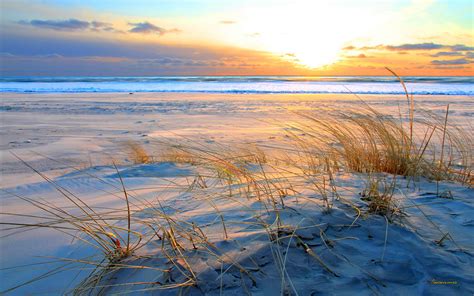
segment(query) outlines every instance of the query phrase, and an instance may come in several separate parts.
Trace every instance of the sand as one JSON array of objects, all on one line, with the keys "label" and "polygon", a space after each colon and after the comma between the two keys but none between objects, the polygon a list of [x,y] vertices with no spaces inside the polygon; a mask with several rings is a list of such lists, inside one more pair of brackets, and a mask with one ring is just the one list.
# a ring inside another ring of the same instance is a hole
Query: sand
[{"label": "sand", "polygon": [[[452,182],[440,182],[439,189],[453,199],[436,197],[436,183],[423,178],[407,187],[405,180],[400,180],[395,197],[404,208],[406,216],[389,224],[381,215],[366,215],[361,217],[345,202],[335,200],[331,212],[325,213],[323,204],[314,192],[302,191],[301,195],[288,197],[278,215],[287,227],[287,234],[270,243],[268,232],[258,223],[275,223],[275,213],[265,211],[259,200],[242,197],[227,198],[223,196],[213,199],[213,207],[208,200],[209,191],[201,187],[189,192],[182,190],[201,171],[193,165],[162,162],[147,164],[132,164],[123,145],[129,140],[135,141],[154,154],[160,153],[157,141],[169,140],[182,141],[187,139],[208,144],[221,143],[232,146],[243,143],[257,144],[266,147],[287,145],[285,125],[299,119],[293,111],[327,112],[334,109],[341,110],[362,103],[352,95],[251,95],[195,94],[2,94],[1,112],[1,212],[36,215],[42,212],[14,196],[19,195],[47,201],[68,209],[72,206],[51,185],[15,158],[14,153],[95,208],[124,210],[123,194],[120,189],[120,181],[111,161],[119,159],[118,168],[128,191],[148,205],[133,208],[134,219],[154,223],[157,199],[162,203],[160,209],[179,221],[198,224],[215,246],[214,254],[188,248],[185,252],[197,280],[197,285],[186,290],[191,295],[367,295],[378,294],[401,295],[470,295],[474,292],[473,265],[474,190]],[[2,231],[1,248],[1,291],[6,290],[52,270],[51,276],[11,291],[11,295],[55,295],[70,291],[92,271],[89,265],[73,264],[64,267],[65,261],[57,262],[57,258],[82,258],[99,262],[104,257],[90,246],[51,229],[40,229],[5,236],[9,231]],[[110,285],[102,292],[116,294],[140,290],[142,294],[176,295],[177,289],[162,290],[159,283],[179,283],[184,277],[161,253],[161,241],[156,237],[121,264],[149,266],[149,269],[123,268],[104,277],[102,284]],[[450,102],[450,118],[466,128],[473,127],[474,98],[465,96],[417,96],[417,104],[442,114]],[[364,207],[360,194],[364,189],[366,178],[363,174],[342,172],[335,176],[335,182],[345,189],[339,192],[343,199]],[[366,95],[363,100],[392,115],[407,101],[403,96]],[[2,214],[2,221],[23,221],[27,219]],[[225,239],[220,214],[225,219],[229,236]],[[150,232],[142,226],[135,225],[136,231]],[[326,264],[326,269],[311,253],[312,252]],[[438,243],[447,232],[451,238]],[[171,268],[169,274],[157,269]],[[239,266],[244,267],[250,274],[243,273]],[[122,285],[131,282],[143,284]]]}]

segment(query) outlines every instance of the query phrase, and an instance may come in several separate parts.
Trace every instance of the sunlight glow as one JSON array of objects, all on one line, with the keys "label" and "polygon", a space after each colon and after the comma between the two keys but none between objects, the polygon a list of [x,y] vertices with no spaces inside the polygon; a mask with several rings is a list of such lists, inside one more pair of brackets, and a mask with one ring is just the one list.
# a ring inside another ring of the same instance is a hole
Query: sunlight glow
[{"label": "sunlight glow", "polygon": [[242,35],[246,32],[259,32],[258,38],[251,38],[243,39],[233,34],[221,37],[229,42],[236,43],[244,47],[256,48],[282,56],[285,60],[289,60],[309,68],[316,68],[331,64],[338,60],[341,49],[350,41],[359,38],[361,32],[370,32],[376,30],[380,23],[391,16],[378,14],[366,9],[362,10],[358,5],[346,5],[342,6],[341,2],[305,1],[300,1],[295,4],[282,4],[248,10],[238,13],[244,16],[245,21],[234,33],[238,32]]}]

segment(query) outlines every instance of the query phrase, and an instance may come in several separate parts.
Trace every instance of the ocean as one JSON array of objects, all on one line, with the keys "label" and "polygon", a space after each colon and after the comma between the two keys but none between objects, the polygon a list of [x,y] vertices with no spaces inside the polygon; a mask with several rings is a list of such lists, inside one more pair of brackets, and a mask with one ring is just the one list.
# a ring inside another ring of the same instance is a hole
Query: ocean
[{"label": "ocean", "polygon": [[[282,76],[159,76],[155,77],[0,77],[0,92],[27,93],[80,93],[137,92],[186,93],[216,93],[283,94],[287,93],[304,94],[332,93],[337,94],[345,93],[366,94],[403,94],[404,90],[396,77],[390,76],[336,76],[332,77]],[[474,75],[465,77],[403,77],[408,89],[409,93],[416,95],[464,95],[469,96],[474,95]]]}]

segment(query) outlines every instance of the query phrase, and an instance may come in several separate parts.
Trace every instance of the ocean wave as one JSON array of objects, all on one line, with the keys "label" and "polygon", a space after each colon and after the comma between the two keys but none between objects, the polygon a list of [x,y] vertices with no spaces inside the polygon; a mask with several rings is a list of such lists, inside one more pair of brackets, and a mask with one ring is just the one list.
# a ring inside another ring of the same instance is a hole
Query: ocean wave
[{"label": "ocean wave", "polygon": [[[19,82],[28,83],[33,82],[44,82],[48,83],[63,82],[89,82],[93,83],[110,82],[149,83],[172,82],[220,82],[224,83],[241,82],[272,82],[276,83],[283,82],[329,82],[352,83],[362,82],[377,83],[398,82],[398,78],[391,76],[156,76],[154,77],[0,77],[0,83]],[[410,76],[402,78],[405,82],[412,83],[420,82],[427,83],[447,84],[456,83],[467,83],[474,84],[474,76],[429,77],[423,76]]]},{"label": "ocean wave", "polygon": [[[322,81],[321,77],[313,81],[300,80],[296,77],[289,77],[287,81],[280,77],[246,77],[214,77],[202,82],[203,77],[163,77],[147,78],[141,82],[140,77],[120,78],[93,78],[89,81],[82,81],[80,77],[66,79],[62,81],[58,78],[46,77],[39,79],[43,81],[27,81],[26,77],[24,81],[6,81],[0,82],[0,91],[5,92],[32,93],[79,93],[102,92],[126,92],[199,93],[226,93],[249,94],[315,94],[336,93],[379,94],[403,94],[404,90],[398,81],[386,77],[387,81],[382,81],[379,76],[377,82],[373,82],[371,77],[354,77],[350,79],[346,77],[342,80],[336,80],[340,77],[327,77],[336,81]],[[474,95],[474,82],[468,81],[467,77],[455,78],[435,78],[444,81],[459,81],[455,83],[444,83],[433,82],[433,78],[424,77],[414,82],[406,81],[407,88],[411,94],[436,95]],[[459,82],[464,79],[463,83]]]},{"label": "ocean wave", "polygon": [[[270,91],[244,90],[221,90],[217,91],[189,90],[129,90],[125,91],[121,90],[93,90],[87,89],[53,90],[21,90],[21,91],[14,89],[0,89],[0,92],[9,93],[118,93],[122,92],[139,93],[197,93],[220,94],[218,93],[227,94],[345,94],[388,95],[392,94],[397,95],[406,94],[402,91],[347,91]],[[447,95],[470,96],[474,96],[474,91],[416,91],[409,94],[418,95]]]}]

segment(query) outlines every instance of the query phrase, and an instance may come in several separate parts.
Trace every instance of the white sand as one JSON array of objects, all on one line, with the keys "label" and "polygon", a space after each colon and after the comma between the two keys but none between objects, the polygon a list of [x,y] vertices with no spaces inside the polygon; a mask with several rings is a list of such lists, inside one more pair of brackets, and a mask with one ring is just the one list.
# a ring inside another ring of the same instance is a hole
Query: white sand
[{"label": "white sand", "polygon": [[[296,238],[283,239],[277,243],[271,243],[264,229],[255,225],[260,221],[274,222],[275,217],[265,212],[258,200],[217,198],[213,201],[225,218],[230,236],[224,240],[221,220],[200,191],[193,193],[164,189],[171,184],[185,184],[197,173],[194,167],[167,163],[134,165],[125,163],[119,167],[127,189],[136,196],[155,205],[157,196],[167,212],[173,217],[198,224],[212,240],[220,255],[233,260],[250,271],[255,283],[232,264],[219,262],[212,256],[191,249],[186,252],[199,284],[189,290],[190,295],[245,295],[246,291],[254,295],[277,295],[281,293],[304,295],[341,295],[368,294],[411,295],[472,295],[474,291],[474,233],[474,190],[454,183],[442,182],[439,191],[452,193],[454,199],[436,198],[436,184],[424,179],[407,188],[401,180],[396,197],[405,208],[407,216],[402,220],[388,225],[382,216],[372,215],[360,218],[353,224],[357,213],[345,203],[336,201],[330,214],[323,213],[321,204],[314,192],[303,197],[288,197],[280,214],[285,224],[298,226],[297,234],[338,276],[331,274],[296,244]],[[42,212],[15,197],[11,193],[36,199],[43,198],[52,203],[66,207],[71,206],[53,187],[15,158],[10,152],[15,153],[36,169],[55,179],[56,183],[72,191],[93,207],[124,209],[119,180],[110,159],[126,159],[123,143],[132,138],[154,153],[156,139],[191,139],[204,142],[253,143],[269,146],[285,142],[285,131],[282,125],[297,119],[290,110],[312,110],[323,113],[327,109],[342,109],[362,103],[350,95],[269,95],[175,94],[2,94],[1,125],[1,206],[4,213],[38,214]],[[97,251],[56,231],[41,229],[7,236],[4,230],[0,243],[2,291],[63,265],[65,262],[34,265],[30,263],[53,261],[63,257],[102,259]],[[92,270],[70,265],[72,268],[12,291],[11,295],[55,295],[70,290]],[[107,283],[150,282],[142,285],[114,286],[105,291],[110,294],[126,292],[130,289],[144,289],[143,294],[176,295],[177,290],[156,290],[166,279],[162,272],[148,269],[139,270],[123,269],[107,279]],[[450,102],[450,119],[472,128],[474,111],[474,98],[463,96],[420,96],[415,99],[421,105],[442,114]],[[136,253],[142,258],[131,257],[125,263],[170,269],[169,263],[160,255],[161,241],[155,239]],[[359,174],[341,174],[336,181],[344,190],[339,194],[363,208],[359,193],[363,190],[365,177]],[[404,96],[364,96],[367,102],[385,112],[395,114],[405,103]],[[135,211],[134,217],[152,222],[154,212],[152,206]],[[29,219],[2,215],[2,221],[24,221]],[[183,278],[176,269],[170,273],[174,281],[179,282]],[[439,245],[434,242],[447,233],[452,237]],[[283,268],[276,263],[279,255],[285,263]]]}]

